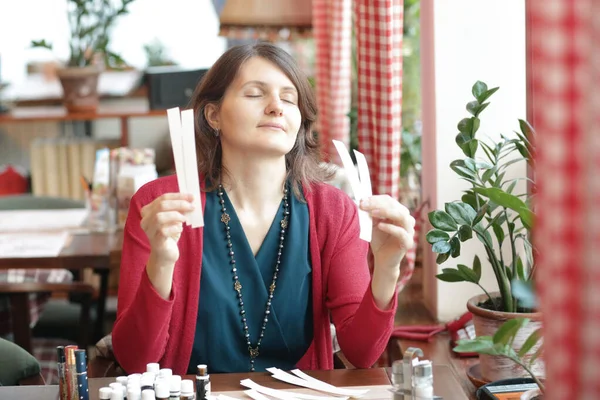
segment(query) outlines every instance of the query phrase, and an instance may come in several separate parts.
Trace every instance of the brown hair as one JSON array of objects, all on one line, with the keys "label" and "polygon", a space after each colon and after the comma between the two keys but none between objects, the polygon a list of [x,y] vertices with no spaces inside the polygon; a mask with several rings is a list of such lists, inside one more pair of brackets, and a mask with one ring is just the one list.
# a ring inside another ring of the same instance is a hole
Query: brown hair
[{"label": "brown hair", "polygon": [[207,104],[220,105],[227,89],[236,77],[238,72],[245,62],[254,57],[261,57],[278,66],[292,82],[298,91],[298,106],[301,114],[302,122],[293,148],[285,157],[288,177],[295,195],[302,199],[301,185],[309,188],[311,183],[320,182],[331,178],[333,170],[320,164],[321,159],[320,144],[312,129],[317,116],[317,108],[313,91],[307,78],[300,70],[291,56],[284,50],[274,45],[266,43],[260,43],[232,47],[221,56],[204,76],[196,89],[191,101],[195,116],[198,165],[200,175],[207,179],[207,191],[215,190],[220,181],[222,173],[227,173],[221,163],[222,148],[220,139],[209,124],[205,117],[205,108]]}]

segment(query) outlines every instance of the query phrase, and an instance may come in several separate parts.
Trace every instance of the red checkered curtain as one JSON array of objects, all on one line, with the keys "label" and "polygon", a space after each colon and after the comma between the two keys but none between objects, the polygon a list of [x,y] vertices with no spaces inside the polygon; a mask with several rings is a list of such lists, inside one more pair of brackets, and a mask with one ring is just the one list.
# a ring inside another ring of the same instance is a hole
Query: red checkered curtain
[{"label": "red checkered curtain", "polygon": [[600,30],[600,4],[593,0],[527,0],[529,42],[532,121],[537,131],[537,173],[538,192],[536,203],[537,222],[534,238],[538,253],[538,287],[545,326],[545,355],[547,375],[546,400],[580,399],[600,399],[600,217]]},{"label": "red checkered curtain", "polygon": [[399,195],[400,171],[402,76],[403,0],[355,0],[357,52],[358,60],[358,134],[359,150],[364,153],[370,168],[374,194],[388,194],[397,199]]},{"label": "red checkered curtain", "polygon": [[351,103],[351,70],[352,0],[312,0],[313,14],[312,25],[316,51],[316,63],[315,67],[317,103],[319,109],[318,124],[317,128],[323,145],[324,159],[329,160],[331,155],[336,155],[331,161],[338,159],[332,143],[333,139],[339,140],[349,147],[349,122],[348,115]]}]

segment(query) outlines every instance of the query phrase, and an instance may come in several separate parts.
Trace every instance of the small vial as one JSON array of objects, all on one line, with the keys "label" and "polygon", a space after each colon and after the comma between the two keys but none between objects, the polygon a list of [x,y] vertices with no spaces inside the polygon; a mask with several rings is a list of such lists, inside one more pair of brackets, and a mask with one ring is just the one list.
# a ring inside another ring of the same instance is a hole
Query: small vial
[{"label": "small vial", "polygon": [[161,382],[156,386],[155,393],[156,400],[169,400],[170,395],[169,384],[166,382]]},{"label": "small vial", "polygon": [[111,389],[111,395],[110,400],[124,400],[123,393],[123,391],[118,389],[113,389],[115,388]]},{"label": "small vial", "polygon": [[432,399],[434,395],[433,390],[433,377],[432,366],[431,361],[422,361],[414,367],[413,374],[413,393],[416,399]]},{"label": "small vial", "polygon": [[208,372],[207,365],[201,364],[197,366],[196,385],[196,400],[206,400],[208,395],[210,397],[211,387],[210,382],[210,378]]},{"label": "small vial", "polygon": [[194,383],[192,380],[182,380],[181,383],[181,392],[180,399],[183,400],[195,400]]},{"label": "small vial", "polygon": [[138,386],[133,386],[129,385],[127,389],[127,400],[141,400],[141,388]]},{"label": "small vial", "polygon": [[116,382],[117,382],[124,386],[127,386],[128,378],[125,376],[120,376],[116,378]]},{"label": "small vial", "polygon": [[170,388],[169,386],[170,394],[170,399],[173,400],[178,400],[180,399],[181,391],[181,380],[182,382],[181,376],[177,375],[173,375],[170,379]]},{"label": "small vial", "polygon": [[151,372],[155,375],[157,375],[159,373],[160,369],[160,367],[158,363],[148,363],[146,367],[146,372]]},{"label": "small vial", "polygon": [[159,370],[158,377],[163,378],[169,378],[173,375],[172,371],[173,370],[168,368],[164,368]]},{"label": "small vial", "polygon": [[141,392],[141,400],[155,400],[155,391],[151,389],[146,389]]},{"label": "small vial", "polygon": [[114,391],[121,391],[121,395],[123,399],[126,399],[127,392],[127,388],[120,383],[118,382],[114,382],[109,384],[109,385],[113,390]]},{"label": "small vial", "polygon": [[141,378],[140,382],[141,390],[143,391],[147,389],[152,389],[153,391],[154,385],[154,375],[150,374],[146,375],[145,373]]},{"label": "small vial", "polygon": [[113,392],[112,388],[108,387],[103,387],[99,389],[99,400],[110,400],[111,398],[112,390]]}]

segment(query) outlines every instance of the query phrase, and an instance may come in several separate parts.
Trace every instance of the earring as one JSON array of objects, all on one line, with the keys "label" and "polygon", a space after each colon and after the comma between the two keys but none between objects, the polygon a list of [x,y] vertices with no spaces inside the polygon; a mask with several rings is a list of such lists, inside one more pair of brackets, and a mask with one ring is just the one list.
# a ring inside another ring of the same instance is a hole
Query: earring
[{"label": "earring", "polygon": [[220,132],[219,128],[216,128],[214,132],[215,137],[219,137],[220,133]]}]

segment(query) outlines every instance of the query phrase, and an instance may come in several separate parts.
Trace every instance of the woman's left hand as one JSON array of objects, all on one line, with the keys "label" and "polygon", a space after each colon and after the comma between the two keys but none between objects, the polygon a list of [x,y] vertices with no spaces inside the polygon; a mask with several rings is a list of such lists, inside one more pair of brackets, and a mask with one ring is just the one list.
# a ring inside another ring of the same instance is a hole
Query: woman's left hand
[{"label": "woman's left hand", "polygon": [[371,244],[370,243],[374,258],[375,269],[388,275],[390,273],[399,273],[400,264],[407,251],[414,245],[414,236],[415,220],[411,215],[408,209],[388,195],[378,195],[363,199],[360,204],[360,209],[368,212],[371,216],[373,220],[373,230]]}]

